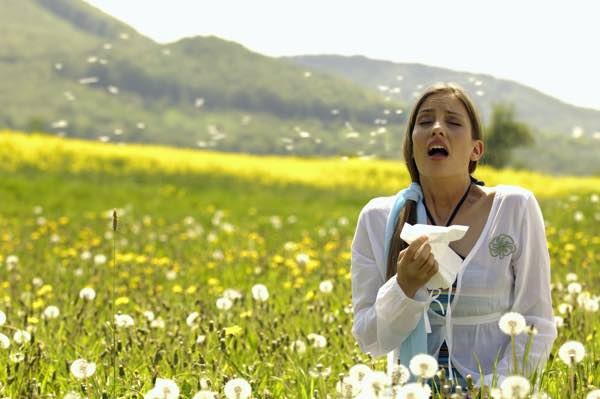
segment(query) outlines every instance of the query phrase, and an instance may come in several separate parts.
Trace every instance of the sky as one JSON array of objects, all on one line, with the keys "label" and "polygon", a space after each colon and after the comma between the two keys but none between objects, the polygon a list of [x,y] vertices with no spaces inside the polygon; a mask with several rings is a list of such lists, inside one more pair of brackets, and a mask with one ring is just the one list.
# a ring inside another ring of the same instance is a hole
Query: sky
[{"label": "sky", "polygon": [[525,84],[570,104],[600,110],[600,2],[581,0],[556,1],[550,0],[426,0],[298,0],[85,0],[103,11],[126,23],[142,34],[160,43],[169,43],[185,37],[211,35],[236,42],[255,52],[271,56],[318,54],[363,55],[370,58],[398,62],[418,63],[473,73],[482,73]]}]

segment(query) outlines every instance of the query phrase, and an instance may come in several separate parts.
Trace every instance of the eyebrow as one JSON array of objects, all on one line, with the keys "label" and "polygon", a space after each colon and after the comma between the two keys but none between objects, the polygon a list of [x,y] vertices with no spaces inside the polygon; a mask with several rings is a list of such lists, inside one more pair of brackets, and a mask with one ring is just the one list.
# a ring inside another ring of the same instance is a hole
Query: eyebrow
[{"label": "eyebrow", "polygon": [[[424,109],[420,110],[418,114],[429,112],[433,112],[435,110],[431,108],[426,108],[428,109]],[[459,113],[449,110],[447,110],[447,113],[451,115],[455,115],[461,117],[463,117],[463,115]]]}]

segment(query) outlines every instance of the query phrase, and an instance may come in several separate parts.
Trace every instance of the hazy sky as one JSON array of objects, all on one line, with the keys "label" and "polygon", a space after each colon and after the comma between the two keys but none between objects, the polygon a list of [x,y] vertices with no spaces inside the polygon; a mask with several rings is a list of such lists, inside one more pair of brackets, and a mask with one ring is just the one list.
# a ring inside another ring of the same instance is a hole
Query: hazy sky
[{"label": "hazy sky", "polygon": [[187,36],[212,35],[237,42],[254,51],[270,56],[312,54],[364,55],[370,58],[402,62],[411,62],[477,73],[483,73],[520,82],[574,105],[600,109],[600,2],[581,0],[556,1],[518,0],[487,1],[477,0],[407,0],[307,0],[297,1],[275,0],[86,0],[102,10],[127,23],[141,33],[161,43],[168,43]]}]

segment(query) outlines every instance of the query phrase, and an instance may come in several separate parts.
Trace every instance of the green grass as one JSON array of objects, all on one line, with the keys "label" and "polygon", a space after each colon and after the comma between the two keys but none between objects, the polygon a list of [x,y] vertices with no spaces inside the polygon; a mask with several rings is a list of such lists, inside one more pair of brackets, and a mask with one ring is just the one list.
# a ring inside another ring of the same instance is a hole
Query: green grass
[{"label": "green grass", "polygon": [[[3,266],[8,255],[18,255],[19,263],[15,269],[0,268],[0,308],[8,317],[0,332],[12,338],[13,330],[35,325],[32,342],[19,347],[13,340],[8,350],[0,350],[0,377],[6,397],[63,397],[68,390],[90,396],[142,398],[156,377],[175,379],[186,398],[198,391],[201,377],[209,380],[213,389],[222,393],[224,382],[237,375],[251,381],[255,397],[304,397],[334,395],[337,376],[358,362],[383,370],[385,359],[371,360],[359,351],[351,334],[352,314],[344,312],[351,300],[349,251],[358,211],[372,197],[384,193],[346,189],[327,190],[296,184],[263,184],[214,173],[166,174],[126,173],[108,175],[94,172],[75,174],[29,168],[8,172],[0,170],[0,256]],[[574,198],[546,198],[541,203],[548,226],[554,282],[563,281],[566,272],[576,272],[585,289],[597,295],[599,250],[597,231],[598,205],[587,196]],[[598,359],[599,342],[595,332],[599,315],[577,308],[559,331],[553,354],[564,340],[575,339],[585,344],[588,354],[578,370],[577,387],[579,397],[590,388],[586,385],[600,385]],[[125,297],[130,301],[115,308],[135,318],[135,327],[117,331],[117,385],[113,379],[113,328],[111,323],[113,298]],[[541,386],[554,398],[568,389],[567,368],[557,360],[550,360]],[[85,383],[75,380],[67,368],[77,357],[96,362],[97,372]],[[288,348],[293,340],[305,339],[310,332],[326,336],[327,346],[321,349],[308,347],[306,354],[296,354]],[[234,288],[244,295],[229,311],[219,311],[214,303],[226,288]],[[253,301],[251,286],[264,283],[271,293],[267,303]],[[114,208],[125,209],[113,242],[108,212]],[[151,310],[165,321],[165,329],[151,328],[141,312]],[[89,304],[77,299],[80,288],[93,286],[98,296]],[[79,256],[85,251],[108,256],[107,264],[97,265]],[[61,313],[58,319],[44,320],[40,314],[47,305],[57,305]],[[310,372],[318,363],[332,370],[326,378],[312,378]],[[335,290],[328,296],[318,291],[319,282],[332,279]],[[200,312],[199,323],[191,329],[185,319],[192,311]],[[240,325],[242,334],[225,336],[224,327]],[[308,254],[312,260],[307,266],[295,261],[298,253]],[[554,291],[554,308],[563,301],[564,292]],[[18,364],[8,358],[19,351],[26,358]],[[116,273],[112,265],[113,243],[118,254]],[[281,228],[276,229],[270,217],[280,216]],[[581,210],[584,219],[577,223],[572,215]],[[195,344],[198,335],[206,335],[204,344]],[[34,206],[44,207],[41,215],[34,214]],[[178,272],[173,280],[168,279],[169,270]],[[33,285],[33,278],[41,278],[41,285]],[[296,242],[296,248],[285,247],[287,242]],[[40,215],[46,219],[45,225],[37,223]],[[223,260],[214,254],[222,250]],[[191,286],[196,292],[186,293]]]}]

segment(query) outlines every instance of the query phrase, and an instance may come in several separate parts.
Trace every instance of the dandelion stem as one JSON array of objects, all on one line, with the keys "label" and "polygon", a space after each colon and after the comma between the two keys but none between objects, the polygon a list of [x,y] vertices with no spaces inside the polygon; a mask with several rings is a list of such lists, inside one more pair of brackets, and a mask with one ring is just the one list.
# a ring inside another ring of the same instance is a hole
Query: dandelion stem
[{"label": "dandelion stem", "polygon": [[116,358],[117,354],[116,349],[116,335],[114,323],[115,315],[115,304],[116,278],[117,265],[116,264],[116,242],[117,220],[117,215],[116,210],[113,210],[112,218],[113,236],[113,272],[111,297],[112,313],[111,323],[113,326],[112,330],[113,340],[112,348],[113,352],[113,397],[116,397],[116,372],[117,374],[116,365]]},{"label": "dandelion stem", "polygon": [[513,334],[511,334],[511,343],[512,353],[514,368],[514,373],[517,374],[519,373],[518,369],[518,365],[516,352],[515,343],[515,335]]}]

